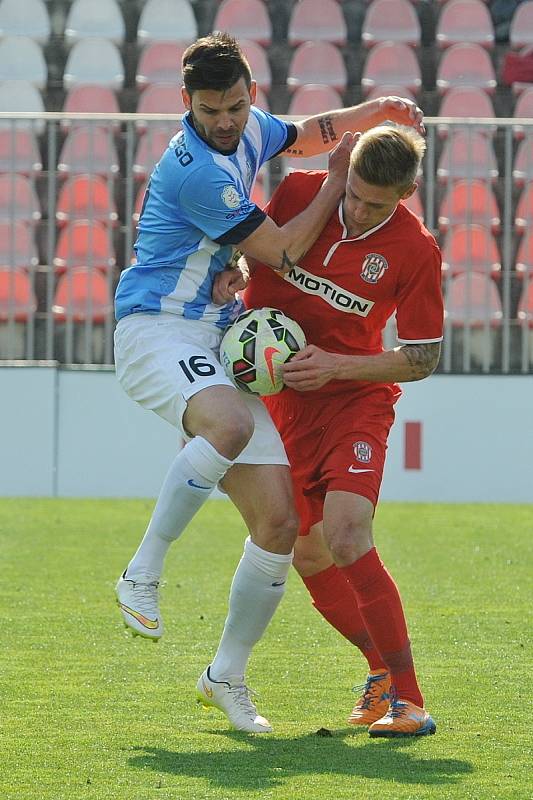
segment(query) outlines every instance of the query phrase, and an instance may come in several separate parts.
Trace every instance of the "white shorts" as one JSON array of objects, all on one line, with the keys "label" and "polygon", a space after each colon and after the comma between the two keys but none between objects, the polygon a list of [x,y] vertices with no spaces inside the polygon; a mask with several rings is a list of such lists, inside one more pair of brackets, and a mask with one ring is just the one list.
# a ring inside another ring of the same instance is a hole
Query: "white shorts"
[{"label": "white shorts", "polygon": [[134,314],[126,316],[118,322],[115,333],[115,365],[118,381],[128,395],[146,409],[152,410],[179,430],[184,439],[191,439],[183,427],[183,417],[189,398],[209,386],[226,385],[239,392],[254,418],[255,428],[250,441],[235,461],[246,464],[289,464],[281,438],[264,405],[258,397],[237,390],[227,376],[219,361],[219,348],[222,332],[212,325],[195,320],[188,320],[170,313],[154,314]]}]

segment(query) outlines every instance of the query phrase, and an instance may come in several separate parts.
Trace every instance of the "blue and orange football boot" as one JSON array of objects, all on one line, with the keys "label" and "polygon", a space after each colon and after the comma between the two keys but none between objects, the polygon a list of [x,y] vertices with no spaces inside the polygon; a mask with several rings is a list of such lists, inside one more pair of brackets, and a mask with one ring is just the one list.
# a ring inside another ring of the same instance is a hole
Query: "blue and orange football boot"
[{"label": "blue and orange football boot", "polygon": [[379,737],[394,738],[433,735],[436,731],[436,724],[426,710],[409,701],[394,696],[394,689],[393,696],[386,714],[371,725],[368,732],[370,737]]},{"label": "blue and orange football boot", "polygon": [[370,725],[385,715],[389,707],[390,701],[390,687],[391,683],[389,673],[382,670],[370,672],[364,685],[354,687],[354,691],[362,690],[362,694],[355,705],[348,719],[348,723],[354,725]]}]

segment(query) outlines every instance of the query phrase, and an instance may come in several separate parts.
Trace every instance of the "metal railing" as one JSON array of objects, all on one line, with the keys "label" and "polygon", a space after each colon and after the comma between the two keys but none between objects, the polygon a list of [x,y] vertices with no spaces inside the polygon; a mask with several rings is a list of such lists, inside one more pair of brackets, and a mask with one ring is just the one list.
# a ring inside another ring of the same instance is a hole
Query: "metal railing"
[{"label": "metal railing", "polygon": [[[63,363],[111,365],[113,361],[113,293],[121,269],[130,263],[143,186],[167,139],[179,123],[179,116],[122,114],[118,115],[45,113],[41,115],[0,113],[0,226],[0,360],[56,360]],[[497,201],[500,224],[481,223],[485,244],[480,247],[474,223],[479,209],[466,209],[463,222],[466,259],[461,269],[453,261],[442,276],[447,305],[445,336],[439,371],[450,373],[530,373],[533,368],[533,244],[526,260],[516,261],[521,243],[527,239],[533,214],[517,229],[515,219],[519,198],[533,178],[533,120],[428,118],[427,151],[420,186],[425,224],[435,234],[445,252],[457,226],[452,224],[447,235],[443,230],[441,207],[446,192],[457,180],[450,143],[459,131],[462,137],[463,178],[488,182]],[[99,191],[86,189],[85,213],[73,192],[69,195],[65,186],[75,175],[97,175]],[[276,158],[263,175],[266,196],[283,175],[285,158]],[[25,210],[21,192],[29,190],[41,209],[35,215]],[[394,319],[384,331],[387,347],[395,344]],[[85,141],[72,146],[72,131],[86,127]],[[519,166],[517,157],[520,146],[526,153]],[[109,209],[100,205],[107,191]],[[494,244],[499,257],[496,263],[491,250]]]}]

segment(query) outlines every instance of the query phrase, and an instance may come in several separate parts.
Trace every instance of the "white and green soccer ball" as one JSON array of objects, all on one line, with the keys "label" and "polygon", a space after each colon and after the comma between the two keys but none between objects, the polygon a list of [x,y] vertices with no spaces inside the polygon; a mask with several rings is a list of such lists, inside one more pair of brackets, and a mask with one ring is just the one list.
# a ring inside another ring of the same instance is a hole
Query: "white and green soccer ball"
[{"label": "white and green soccer ball", "polygon": [[220,359],[225,371],[236,387],[246,392],[262,396],[277,394],[284,388],[281,369],[297,352],[306,346],[305,335],[300,325],[279,310],[266,307],[247,311],[239,316],[226,331],[221,342],[220,351]]}]

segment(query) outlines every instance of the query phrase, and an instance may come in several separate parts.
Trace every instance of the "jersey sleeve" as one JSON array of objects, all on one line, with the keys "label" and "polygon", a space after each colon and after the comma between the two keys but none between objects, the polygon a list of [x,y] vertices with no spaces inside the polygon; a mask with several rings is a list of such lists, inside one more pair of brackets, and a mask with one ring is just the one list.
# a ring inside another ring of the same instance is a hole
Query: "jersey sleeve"
[{"label": "jersey sleeve", "polygon": [[443,336],[443,300],[441,286],[441,255],[436,243],[426,239],[426,247],[413,256],[415,264],[411,262],[407,276],[401,275],[400,280],[396,315],[397,321],[398,341],[403,344],[439,342]]},{"label": "jersey sleeve", "polygon": [[284,121],[254,106],[251,111],[260,128],[262,145],[261,152],[261,163],[270,160],[293,144],[297,137],[297,131],[296,126],[292,123]]},{"label": "jersey sleeve", "polygon": [[202,231],[211,239],[221,244],[237,244],[252,233],[264,221],[266,214],[260,209],[242,192],[237,184],[225,170],[209,165],[196,170],[181,186],[178,198],[182,213],[190,223]]}]

